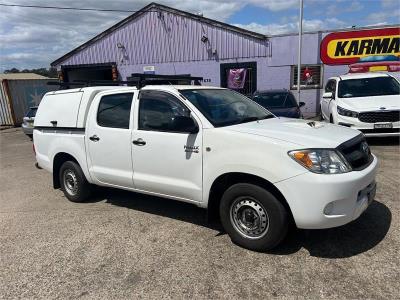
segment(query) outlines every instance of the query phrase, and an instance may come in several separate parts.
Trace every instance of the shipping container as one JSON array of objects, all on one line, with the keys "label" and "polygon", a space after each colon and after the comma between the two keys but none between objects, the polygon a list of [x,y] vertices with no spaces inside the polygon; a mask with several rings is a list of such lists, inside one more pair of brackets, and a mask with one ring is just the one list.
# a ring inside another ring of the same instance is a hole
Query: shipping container
[{"label": "shipping container", "polygon": [[50,79],[39,75],[27,73],[20,73],[18,74],[0,74],[0,126],[17,126],[21,124],[24,116],[30,107],[34,106],[38,106],[44,94],[50,91],[56,90],[60,87],[56,86],[46,85],[50,81],[58,81],[55,79]]}]

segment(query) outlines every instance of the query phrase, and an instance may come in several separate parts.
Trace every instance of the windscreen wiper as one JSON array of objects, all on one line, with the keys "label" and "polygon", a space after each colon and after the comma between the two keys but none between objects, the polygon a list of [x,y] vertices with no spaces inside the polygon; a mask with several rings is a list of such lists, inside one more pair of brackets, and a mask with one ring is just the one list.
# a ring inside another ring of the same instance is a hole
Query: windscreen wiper
[{"label": "windscreen wiper", "polygon": [[237,123],[241,124],[239,123],[244,123],[249,122],[262,120],[271,118],[275,117],[272,115],[267,115],[260,117],[252,116],[246,117],[242,119]]},{"label": "windscreen wiper", "polygon": [[250,122],[254,121],[258,121],[259,119],[259,117],[252,116],[250,117],[246,117],[242,119],[238,122],[239,124],[242,123]]}]

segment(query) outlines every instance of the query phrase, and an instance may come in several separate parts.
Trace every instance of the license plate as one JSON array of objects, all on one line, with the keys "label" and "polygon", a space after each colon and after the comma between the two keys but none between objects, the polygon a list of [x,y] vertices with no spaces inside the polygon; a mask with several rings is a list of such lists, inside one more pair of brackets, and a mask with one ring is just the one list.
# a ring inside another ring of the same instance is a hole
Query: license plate
[{"label": "license plate", "polygon": [[392,123],[387,123],[383,124],[374,124],[374,128],[377,129],[390,129],[394,126],[393,125]]}]

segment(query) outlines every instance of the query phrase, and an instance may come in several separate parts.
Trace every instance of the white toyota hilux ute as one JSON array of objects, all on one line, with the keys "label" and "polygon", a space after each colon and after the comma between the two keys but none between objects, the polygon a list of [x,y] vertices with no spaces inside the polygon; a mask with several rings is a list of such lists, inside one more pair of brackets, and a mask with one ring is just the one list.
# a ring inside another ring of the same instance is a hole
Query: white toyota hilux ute
[{"label": "white toyota hilux ute", "polygon": [[371,153],[363,135],[359,131],[331,124],[302,120],[278,118],[245,96],[227,89],[201,86],[148,86],[138,89],[131,87],[90,87],[46,93],[39,106],[34,123],[34,146],[38,165],[52,173],[54,188],[61,188],[69,200],[79,202],[87,199],[93,186],[113,187],[188,202],[218,213],[223,227],[234,242],[246,248],[261,251],[275,247],[285,236],[292,219],[298,228],[316,229],[340,226],[358,218],[374,198],[376,189],[377,158]]},{"label": "white toyota hilux ute", "polygon": [[377,137],[400,136],[400,84],[396,78],[386,73],[354,73],[330,78],[327,82],[321,102],[321,116],[328,122],[356,129],[362,131],[368,137]]}]

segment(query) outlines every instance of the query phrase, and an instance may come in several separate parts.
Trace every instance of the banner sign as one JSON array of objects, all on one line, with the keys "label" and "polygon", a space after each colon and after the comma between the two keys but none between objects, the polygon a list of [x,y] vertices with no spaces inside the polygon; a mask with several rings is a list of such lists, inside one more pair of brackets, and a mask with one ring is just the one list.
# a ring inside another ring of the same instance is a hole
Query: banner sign
[{"label": "banner sign", "polygon": [[333,65],[343,65],[358,62],[360,58],[372,56],[400,56],[400,28],[384,28],[382,29],[362,30],[358,31],[338,32],[328,34],[322,41],[320,47],[320,54],[321,60],[324,64]]},{"label": "banner sign", "polygon": [[227,87],[231,89],[242,89],[244,86],[246,78],[247,70],[246,68],[241,68],[239,69],[230,69],[228,75],[228,82]]}]

